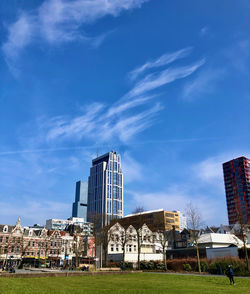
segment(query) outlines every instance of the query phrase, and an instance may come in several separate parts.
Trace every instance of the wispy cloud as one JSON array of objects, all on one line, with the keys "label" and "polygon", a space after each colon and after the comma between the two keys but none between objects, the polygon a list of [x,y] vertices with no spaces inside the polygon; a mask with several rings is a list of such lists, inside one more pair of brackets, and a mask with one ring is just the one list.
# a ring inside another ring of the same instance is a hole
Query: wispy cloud
[{"label": "wispy cloud", "polygon": [[124,179],[126,179],[126,184],[133,182],[137,182],[143,179],[145,179],[145,167],[131,156],[131,154],[127,152],[125,152],[122,156],[122,168],[124,176]]},{"label": "wispy cloud", "polygon": [[225,50],[225,54],[229,61],[230,61],[230,65],[231,65],[238,71],[245,74],[249,75],[249,66],[248,66],[250,58],[250,40],[248,39],[244,39],[239,41],[235,41],[235,43],[232,47]]},{"label": "wispy cloud", "polygon": [[29,12],[21,12],[21,13],[16,21],[8,26],[8,36],[7,40],[2,46],[3,52],[8,62],[15,60],[24,48],[33,42],[41,41],[45,41],[46,43],[53,44],[76,41],[77,40],[91,42],[96,48],[102,42],[108,33],[101,34],[99,37],[89,37],[84,31],[84,25],[93,23],[99,19],[108,15],[116,17],[123,11],[139,8],[146,0],[94,0],[90,1],[82,0],[45,0],[38,8]]},{"label": "wispy cloud", "polygon": [[[84,139],[90,139],[97,144],[110,142],[123,143],[131,141],[133,137],[152,125],[156,116],[163,108],[162,104],[155,101],[157,95],[154,91],[163,86],[183,78],[189,76],[197,70],[206,62],[202,59],[193,64],[185,66],[177,66],[154,72],[150,74],[142,75],[141,79],[137,81],[130,91],[124,95],[113,104],[109,105],[105,105],[100,103],[93,103],[80,115],[75,117],[61,116],[47,119],[43,126],[47,133],[46,137],[49,142],[57,139],[66,139],[73,138],[77,140]],[[183,49],[172,54],[172,61],[179,56],[184,57],[191,49]],[[166,62],[166,58],[162,62],[162,56],[156,62],[157,66],[152,63],[146,67],[156,67],[160,64],[163,66]]]},{"label": "wispy cloud", "polygon": [[177,60],[178,59],[183,58],[187,56],[191,53],[192,49],[193,48],[189,47],[170,53],[166,53],[158,58],[154,60],[146,62],[146,63],[130,72],[129,75],[130,79],[134,80],[135,79],[141,74],[146,71],[150,69],[155,68],[169,64]]},{"label": "wispy cloud", "polygon": [[54,118],[46,123],[49,130],[47,136],[47,140],[54,140],[58,138],[66,139],[74,137],[76,139],[88,138],[98,142],[106,142],[118,140],[122,142],[129,140],[136,134],[144,130],[151,125],[154,117],[163,107],[158,103],[151,108],[147,110],[134,114],[120,116],[116,116],[117,113],[109,114],[109,119],[107,119],[106,112],[108,113],[110,109],[102,105],[98,105],[94,104],[89,107],[94,110],[81,116],[76,117],[72,119],[66,117]]},{"label": "wispy cloud", "polygon": [[151,74],[148,75],[137,83],[136,84],[128,94],[124,96],[127,98],[135,97],[146,93],[162,86],[170,83],[173,82],[178,79],[184,78],[190,75],[203,65],[205,63],[205,59],[203,59],[191,65],[187,66],[173,68],[169,68],[159,72]]},{"label": "wispy cloud", "polygon": [[204,70],[199,73],[194,79],[186,83],[184,86],[182,95],[183,99],[191,101],[201,97],[203,95],[209,94],[213,92],[215,90],[217,82],[224,77],[225,73],[225,70],[219,69],[210,69],[208,70]]},{"label": "wispy cloud", "polygon": [[[190,201],[195,204],[201,213],[203,221],[207,224],[214,224],[215,220],[221,222],[226,223],[226,214],[222,215],[221,204],[221,199],[216,200],[208,195],[206,194],[196,193],[190,189],[185,188],[179,184],[178,186],[173,184],[168,187],[167,189],[158,191],[150,192],[142,192],[144,191],[137,192],[129,191],[129,193],[132,197],[134,207],[139,206],[143,206],[146,210],[159,209],[161,208],[168,211],[179,210],[184,214],[187,205]],[[218,214],[219,212],[222,218],[218,219]]]},{"label": "wispy cloud", "polygon": [[200,30],[200,34],[201,36],[205,36],[208,32],[209,31],[209,27],[207,26],[206,26],[202,27],[202,29]]}]

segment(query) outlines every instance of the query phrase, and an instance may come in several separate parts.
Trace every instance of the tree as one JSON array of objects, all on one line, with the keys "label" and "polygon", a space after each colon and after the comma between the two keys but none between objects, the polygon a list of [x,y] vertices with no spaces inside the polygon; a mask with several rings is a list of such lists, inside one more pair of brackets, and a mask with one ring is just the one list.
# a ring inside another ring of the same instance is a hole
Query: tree
[{"label": "tree", "polygon": [[248,255],[248,252],[246,244],[247,243],[246,236],[247,228],[247,224],[244,223],[244,219],[242,215],[242,212],[239,206],[239,204],[237,208],[236,206],[236,216],[237,222],[239,226],[240,232],[240,236],[243,242],[243,246],[245,255],[245,259],[247,270],[250,270]]},{"label": "tree", "polygon": [[161,244],[163,252],[163,260],[165,268],[165,271],[167,271],[167,265],[166,250],[168,243],[171,233],[171,231],[164,230],[160,230],[158,231],[159,237],[159,243]]},{"label": "tree", "polygon": [[76,232],[74,233],[73,234],[73,251],[75,255],[76,265],[76,267],[79,267],[80,259],[83,255],[84,250],[84,246],[83,239],[80,233]]},{"label": "tree", "polygon": [[187,205],[186,212],[188,227],[190,231],[190,239],[191,241],[194,245],[196,249],[197,260],[199,273],[201,273],[200,257],[199,253],[198,240],[198,233],[200,228],[202,224],[201,216],[199,211],[198,208],[194,207],[192,203],[190,203]]},{"label": "tree", "polygon": [[95,271],[97,268],[97,263],[96,265],[97,259],[97,248],[98,246],[101,247],[100,233],[102,226],[102,218],[101,214],[94,213],[89,216],[90,219],[93,224],[93,235],[95,244],[94,248],[95,254],[95,261],[96,259],[95,266]]},{"label": "tree", "polygon": [[104,252],[104,262],[105,266],[108,266],[108,246],[111,239],[111,237],[110,226],[106,226],[102,228],[101,228],[100,232],[99,230],[98,238],[102,248]]},{"label": "tree", "polygon": [[137,223],[134,227],[136,231],[137,247],[138,256],[137,257],[137,267],[139,271],[140,269],[140,260],[141,248],[143,241],[142,227],[144,223],[144,218],[142,214],[144,212],[144,208],[141,206],[137,206],[133,213],[134,214],[138,214]]},{"label": "tree", "polygon": [[124,264],[125,260],[125,255],[126,249],[126,245],[129,240],[131,240],[132,236],[128,233],[129,227],[128,229],[127,227],[127,231],[124,227],[120,235],[120,241],[122,248],[123,253],[123,257],[122,258]]}]

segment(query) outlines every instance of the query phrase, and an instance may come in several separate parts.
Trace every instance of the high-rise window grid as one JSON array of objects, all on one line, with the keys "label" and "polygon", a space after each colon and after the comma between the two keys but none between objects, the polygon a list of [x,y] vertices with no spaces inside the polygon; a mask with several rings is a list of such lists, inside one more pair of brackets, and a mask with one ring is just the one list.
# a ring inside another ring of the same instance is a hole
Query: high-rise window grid
[{"label": "high-rise window grid", "polygon": [[116,218],[121,218],[123,215],[123,177],[121,165],[120,155],[113,151],[96,158],[92,162],[92,166],[90,170],[89,184],[88,197],[88,220],[91,221],[91,216],[96,215],[102,215],[102,225],[109,224],[111,219]]}]

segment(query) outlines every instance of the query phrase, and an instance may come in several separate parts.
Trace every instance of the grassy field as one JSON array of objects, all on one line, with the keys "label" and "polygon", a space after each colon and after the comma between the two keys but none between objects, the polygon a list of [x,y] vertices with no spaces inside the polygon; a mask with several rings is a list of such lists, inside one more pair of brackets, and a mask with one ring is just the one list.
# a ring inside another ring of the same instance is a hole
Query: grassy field
[{"label": "grassy field", "polygon": [[216,294],[221,293],[238,293],[245,294],[250,293],[250,279],[246,279],[236,278],[236,286],[230,286],[227,278],[221,277],[197,276],[171,275],[143,273],[137,273],[135,274],[117,275],[95,276],[61,277],[33,278],[0,278],[0,294],[26,294],[30,293],[41,294],[76,294],[80,293],[91,294],[101,293],[118,294],[137,294],[144,293],[142,294],[173,293],[197,293],[201,294],[210,293]]}]

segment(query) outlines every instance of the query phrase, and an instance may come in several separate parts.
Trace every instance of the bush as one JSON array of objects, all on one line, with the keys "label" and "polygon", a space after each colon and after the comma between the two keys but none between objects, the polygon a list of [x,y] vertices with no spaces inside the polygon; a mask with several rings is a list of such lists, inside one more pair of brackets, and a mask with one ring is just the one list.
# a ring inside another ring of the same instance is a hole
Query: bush
[{"label": "bush", "polygon": [[200,263],[201,267],[201,272],[207,272],[209,265],[208,267],[208,262],[207,261],[203,261]]},{"label": "bush", "polygon": [[165,270],[165,264],[163,263],[155,263],[155,266],[157,270]]},{"label": "bush", "polygon": [[120,262],[118,266],[123,270],[129,270],[133,269],[133,263],[129,262]]},{"label": "bush", "polygon": [[183,269],[186,271],[191,271],[192,269],[191,265],[187,263],[188,264],[183,264]]},{"label": "bush", "polygon": [[240,276],[249,276],[250,274],[249,270],[248,272],[244,260],[237,258],[227,257],[229,258],[218,258],[214,260],[211,260],[209,265],[208,266],[208,272],[212,274],[225,274],[228,265],[232,265],[235,275]]}]

